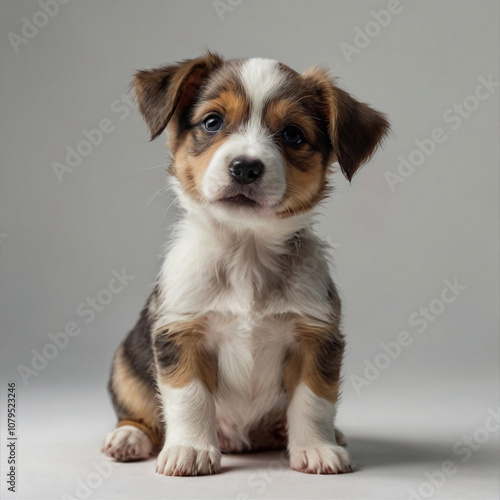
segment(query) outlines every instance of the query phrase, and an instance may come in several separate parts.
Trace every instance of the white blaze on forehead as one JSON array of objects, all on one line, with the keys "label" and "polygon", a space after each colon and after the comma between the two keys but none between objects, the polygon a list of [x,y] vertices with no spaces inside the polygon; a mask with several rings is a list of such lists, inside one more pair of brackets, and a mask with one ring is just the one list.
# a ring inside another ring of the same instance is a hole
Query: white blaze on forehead
[{"label": "white blaze on forehead", "polygon": [[284,72],[280,70],[279,63],[275,60],[256,58],[251,58],[244,63],[240,70],[242,84],[249,99],[250,103],[250,115],[249,124],[252,128],[261,123],[263,110],[266,103],[269,99],[275,95],[285,82],[286,78]]}]

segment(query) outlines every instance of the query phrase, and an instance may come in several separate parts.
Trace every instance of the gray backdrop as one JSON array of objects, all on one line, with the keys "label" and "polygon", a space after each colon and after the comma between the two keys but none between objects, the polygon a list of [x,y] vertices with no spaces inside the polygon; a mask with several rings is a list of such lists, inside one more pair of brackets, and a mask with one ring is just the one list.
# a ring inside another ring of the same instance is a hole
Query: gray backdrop
[{"label": "gray backdrop", "polygon": [[[343,298],[348,349],[344,367],[344,392],[338,420],[350,439],[360,472],[338,478],[313,478],[289,472],[277,454],[226,459],[226,476],[182,483],[154,476],[154,463],[115,465],[109,477],[102,473],[98,491],[89,485],[93,498],[172,497],[254,498],[281,497],[405,498],[416,493],[422,498],[492,498],[499,493],[492,451],[499,435],[490,421],[498,411],[498,327],[499,5],[497,1],[424,1],[220,0],[160,1],[4,0],[0,5],[0,124],[1,180],[0,204],[2,443],[6,442],[6,382],[17,382],[19,450],[17,498],[60,498],[65,494],[83,497],[77,486],[93,472],[91,463],[108,463],[98,452],[99,441],[115,422],[104,390],[112,353],[135,320],[159,269],[161,253],[178,213],[170,193],[162,192],[167,156],[164,137],[150,144],[146,127],[127,93],[133,70],[197,56],[205,47],[231,57],[263,56],[278,59],[300,71],[312,65],[327,65],[345,89],[388,114],[394,130],[384,147],[350,184],[338,172],[333,175],[334,194],[321,211],[316,230],[334,246],[335,278]],[[444,459],[456,465],[455,473],[439,475]],[[6,495],[6,457],[2,457],[2,493]],[[109,282],[115,274],[126,274],[119,288]],[[471,434],[474,442],[465,448],[460,440]]]}]

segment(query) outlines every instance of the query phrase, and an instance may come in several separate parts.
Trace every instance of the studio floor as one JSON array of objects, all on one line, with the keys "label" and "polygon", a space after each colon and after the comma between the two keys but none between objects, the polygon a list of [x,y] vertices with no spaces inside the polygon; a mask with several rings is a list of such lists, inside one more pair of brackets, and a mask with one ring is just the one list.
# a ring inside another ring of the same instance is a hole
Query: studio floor
[{"label": "studio floor", "polygon": [[343,401],[338,418],[339,425],[349,439],[349,448],[358,468],[355,473],[335,476],[304,475],[288,469],[286,456],[278,452],[260,453],[223,457],[221,474],[215,476],[180,478],[155,475],[155,459],[136,463],[114,463],[100,453],[100,445],[105,434],[112,426],[115,419],[103,388],[73,390],[69,387],[54,387],[53,391],[44,391],[39,393],[19,391],[18,406],[17,492],[12,494],[6,490],[6,455],[2,452],[2,498],[31,499],[185,499],[198,498],[246,500],[263,498],[408,499],[429,498],[442,499],[495,499],[499,497],[498,408],[487,406],[488,395],[478,391],[476,404],[461,408],[459,400],[439,410],[439,402],[429,395],[426,409],[416,416],[415,407],[424,408],[424,401],[413,400],[410,405],[401,404],[396,412],[396,402],[380,404],[379,397],[368,394],[360,403],[357,399]]}]

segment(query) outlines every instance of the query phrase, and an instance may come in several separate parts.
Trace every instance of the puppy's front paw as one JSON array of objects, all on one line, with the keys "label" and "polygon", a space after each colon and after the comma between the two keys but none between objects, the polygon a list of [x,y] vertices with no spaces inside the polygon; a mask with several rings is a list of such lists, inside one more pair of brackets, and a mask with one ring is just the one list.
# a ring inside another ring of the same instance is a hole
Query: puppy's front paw
[{"label": "puppy's front paw", "polygon": [[158,457],[156,471],[157,473],[172,476],[188,476],[214,474],[220,471],[221,453],[216,447],[211,445],[206,447],[182,446],[165,446],[160,453]]},{"label": "puppy's front paw", "polygon": [[128,425],[125,425],[116,429],[109,433],[102,448],[102,452],[118,461],[126,461],[139,460],[147,458],[152,454],[153,446],[148,436],[141,430],[136,427]]},{"label": "puppy's front paw", "polygon": [[309,446],[297,447],[290,448],[290,465],[292,469],[301,472],[313,474],[334,474],[352,472],[354,465],[349,453],[343,447],[327,443],[316,443]]}]

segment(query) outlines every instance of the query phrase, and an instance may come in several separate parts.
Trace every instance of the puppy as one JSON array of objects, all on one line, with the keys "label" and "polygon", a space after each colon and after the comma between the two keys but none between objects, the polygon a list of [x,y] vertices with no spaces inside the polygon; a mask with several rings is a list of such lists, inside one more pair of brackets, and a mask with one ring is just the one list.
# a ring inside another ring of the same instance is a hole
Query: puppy
[{"label": "puppy", "polygon": [[119,426],[107,436],[103,449],[107,455],[121,461],[145,459],[159,451],[156,470],[159,474],[189,476],[219,472],[222,453],[287,447],[292,469],[308,473],[346,473],[353,467],[342,436],[334,426],[344,339],[340,329],[341,303],[328,269],[326,245],[311,231],[314,210],[327,194],[332,163],[337,162],[349,181],[361,165],[368,160],[390,128],[385,116],[338,88],[324,70],[315,68],[300,74],[284,64],[264,58],[227,60],[208,52],[203,57],[136,73],[134,83],[138,105],[154,139],[167,129],[167,143],[173,159],[169,169],[171,182],[185,215],[173,232],[171,245],[154,288],[136,324],[115,353],[109,387]]}]

